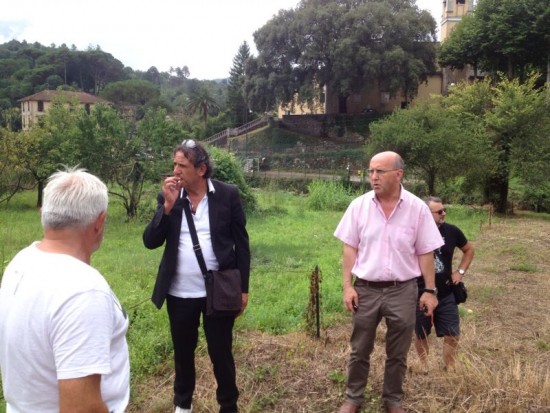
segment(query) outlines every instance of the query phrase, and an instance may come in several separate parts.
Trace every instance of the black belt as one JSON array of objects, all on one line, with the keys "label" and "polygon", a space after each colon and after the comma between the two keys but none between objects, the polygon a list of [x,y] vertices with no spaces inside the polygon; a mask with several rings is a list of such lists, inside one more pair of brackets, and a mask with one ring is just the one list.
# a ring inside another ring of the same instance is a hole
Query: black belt
[{"label": "black belt", "polygon": [[408,282],[412,280],[402,281],[370,281],[358,278],[356,278],[355,285],[372,287],[373,288],[386,288],[394,286],[397,286]]}]

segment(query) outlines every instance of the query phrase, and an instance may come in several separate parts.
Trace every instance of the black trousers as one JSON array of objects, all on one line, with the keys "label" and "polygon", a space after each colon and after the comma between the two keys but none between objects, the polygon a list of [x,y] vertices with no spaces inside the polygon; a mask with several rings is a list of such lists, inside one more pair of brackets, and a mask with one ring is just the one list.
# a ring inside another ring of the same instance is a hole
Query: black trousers
[{"label": "black trousers", "polygon": [[236,384],[236,372],[234,360],[232,353],[233,329],[235,317],[210,317],[205,315],[206,298],[180,298],[167,295],[167,309],[170,322],[171,333],[174,349],[175,372],[174,391],[174,405],[184,408],[190,408],[196,380],[195,363],[195,351],[198,341],[201,313],[203,318],[203,326],[207,344],[208,354],[213,365],[214,373],[217,382],[216,397],[220,407],[220,413],[238,413],[237,402],[239,394]]}]

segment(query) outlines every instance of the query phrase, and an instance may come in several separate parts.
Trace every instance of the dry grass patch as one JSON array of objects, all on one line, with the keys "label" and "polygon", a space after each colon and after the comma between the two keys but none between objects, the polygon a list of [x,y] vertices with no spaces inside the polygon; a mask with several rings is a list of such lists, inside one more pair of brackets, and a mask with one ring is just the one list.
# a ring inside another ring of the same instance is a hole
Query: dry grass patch
[{"label": "dry grass patch", "polygon": [[[506,219],[482,230],[475,241],[476,257],[465,281],[471,296],[461,311],[463,315],[459,362],[454,372],[442,369],[440,338],[431,337],[431,352],[427,374],[422,374],[425,367],[421,365],[412,347],[409,356],[409,370],[405,386],[405,406],[409,412],[426,413],[463,412],[474,413],[519,412],[550,413],[550,259],[550,222],[519,217]],[[250,331],[237,332],[235,350],[241,396],[240,407],[242,413],[276,412],[281,413],[334,413],[342,401],[349,347],[350,320],[344,315],[340,323],[324,331],[322,340],[314,340],[301,333],[276,336]],[[172,370],[170,362],[154,376],[134,387],[129,413],[172,413]],[[205,349],[200,348],[197,360],[197,386],[194,405],[195,413],[214,413],[218,411],[214,396],[215,384]],[[383,412],[380,400],[384,362],[384,326],[381,325],[373,357],[366,402],[363,412]]]}]

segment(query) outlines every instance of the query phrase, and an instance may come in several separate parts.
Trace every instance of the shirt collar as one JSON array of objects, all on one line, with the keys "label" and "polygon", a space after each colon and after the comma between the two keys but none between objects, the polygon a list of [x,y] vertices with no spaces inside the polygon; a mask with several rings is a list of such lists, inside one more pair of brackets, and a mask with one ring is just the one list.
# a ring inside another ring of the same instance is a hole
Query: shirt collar
[{"label": "shirt collar", "polygon": [[213,184],[211,179],[209,178],[207,179],[208,187],[208,192],[211,193],[215,193],[215,188]]},{"label": "shirt collar", "polygon": [[[215,188],[210,178],[208,178],[207,181],[208,189],[208,193],[215,193]],[[180,198],[183,198],[188,196],[187,191],[182,187],[181,189]]]}]

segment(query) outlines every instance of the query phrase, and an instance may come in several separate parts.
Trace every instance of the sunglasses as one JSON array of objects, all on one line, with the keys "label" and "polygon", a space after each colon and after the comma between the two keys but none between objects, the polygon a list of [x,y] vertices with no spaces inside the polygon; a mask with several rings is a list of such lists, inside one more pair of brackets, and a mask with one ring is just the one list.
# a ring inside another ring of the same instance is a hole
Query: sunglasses
[{"label": "sunglasses", "polygon": [[195,141],[192,139],[186,139],[182,141],[181,145],[191,149],[195,148],[197,146]]},{"label": "sunglasses", "polygon": [[442,215],[447,213],[446,208],[442,208],[444,209],[441,209],[437,211],[431,211],[432,213],[437,214],[441,216]]}]

